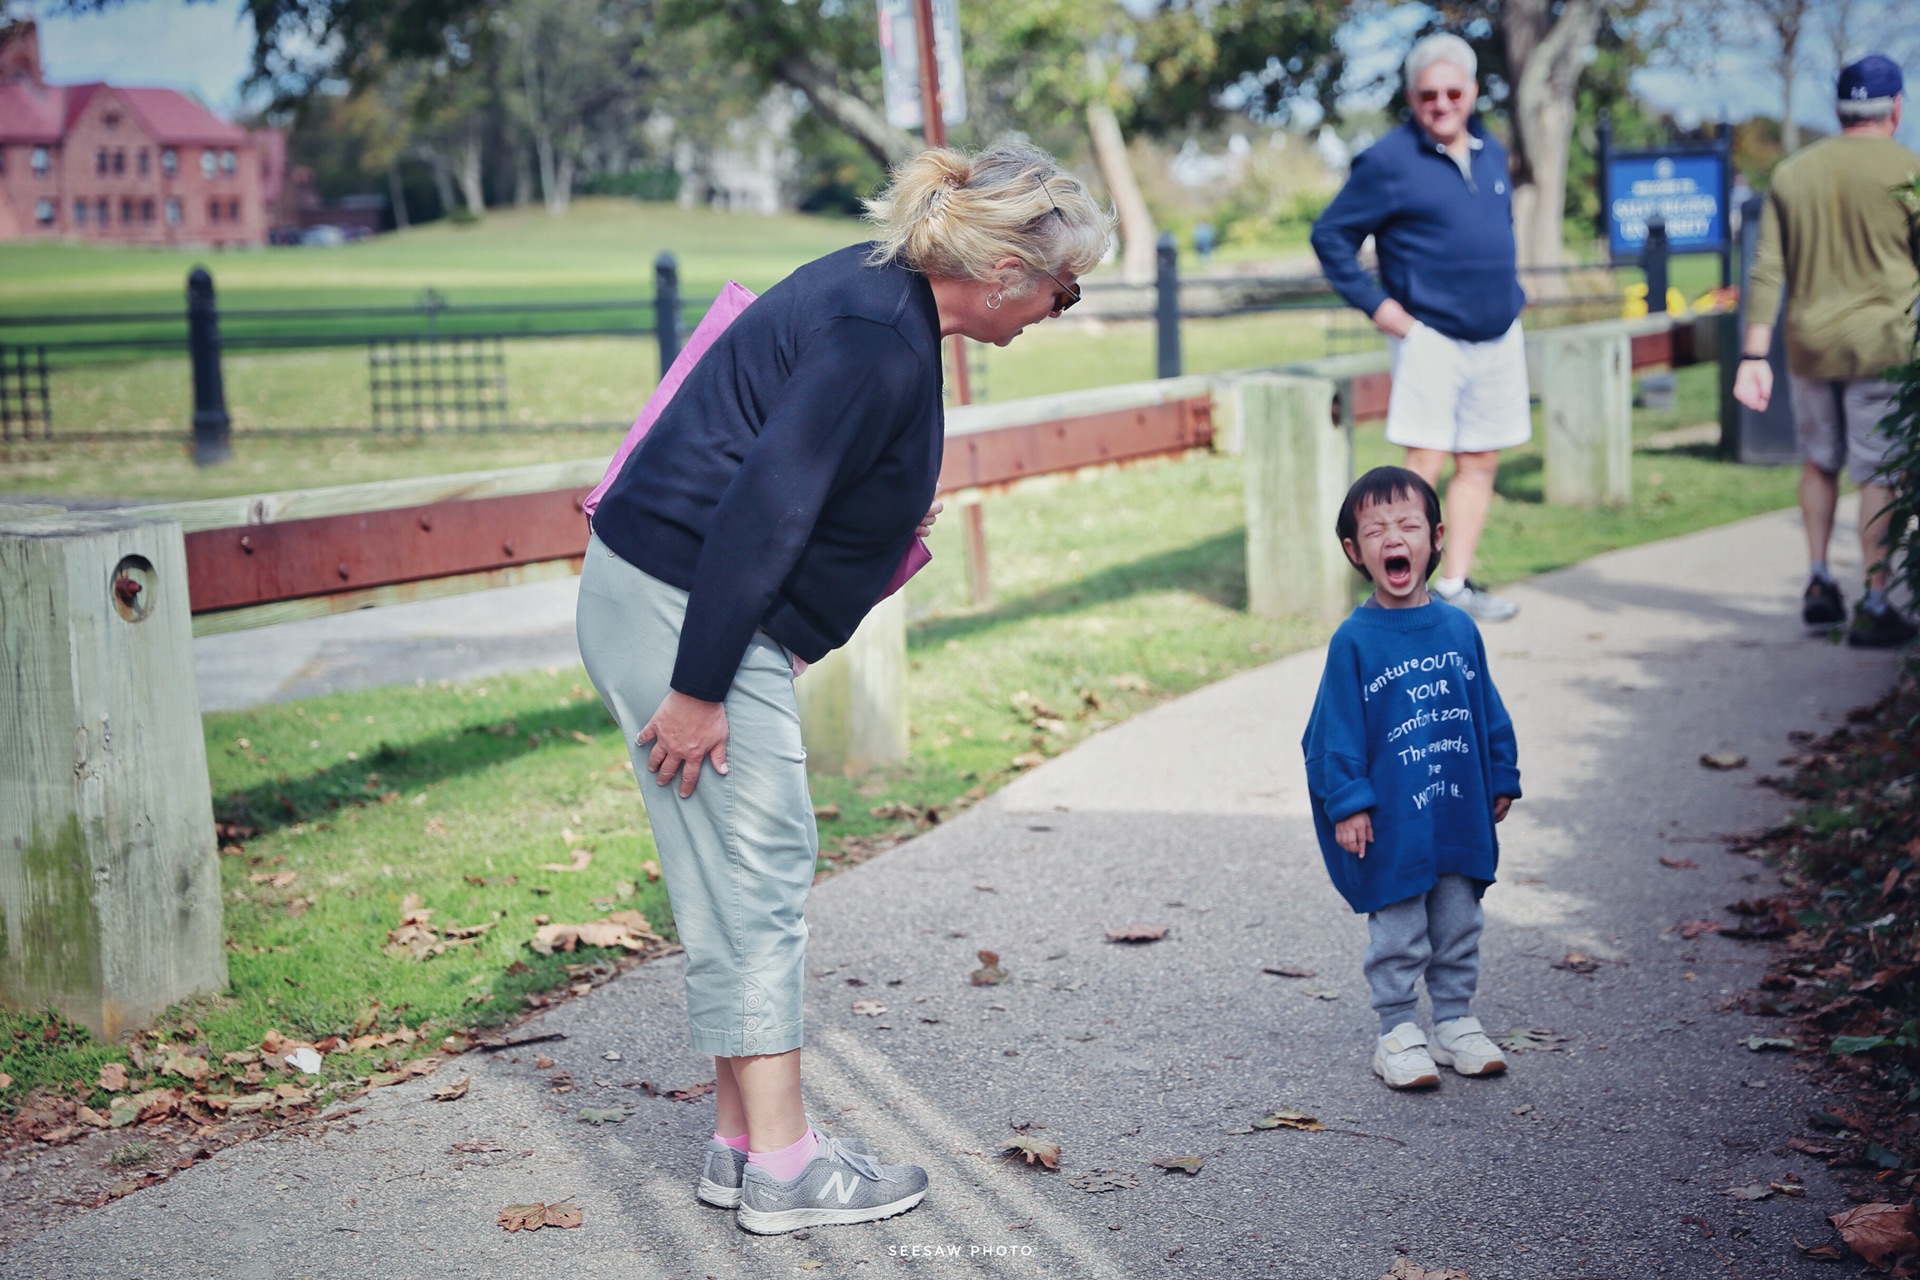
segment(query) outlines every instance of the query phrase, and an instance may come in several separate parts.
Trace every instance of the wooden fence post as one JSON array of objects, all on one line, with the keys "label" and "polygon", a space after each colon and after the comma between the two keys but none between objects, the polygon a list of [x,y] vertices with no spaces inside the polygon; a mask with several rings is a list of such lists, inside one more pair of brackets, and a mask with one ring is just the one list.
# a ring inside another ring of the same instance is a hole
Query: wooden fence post
[{"label": "wooden fence post", "polygon": [[1625,504],[1631,500],[1631,375],[1631,337],[1628,329],[1612,324],[1540,331],[1539,337],[1544,428],[1545,496],[1549,503],[1579,507]]},{"label": "wooden fence post", "polygon": [[123,511],[38,516],[0,521],[0,861],[0,999],[18,1010],[51,1006],[107,1038],[144,1024],[177,1000],[226,986],[220,876],[194,670],[183,537],[179,524]]},{"label": "wooden fence post", "polygon": [[1346,616],[1353,600],[1354,573],[1341,551],[1334,530],[1339,508],[1352,478],[1352,450],[1349,432],[1333,418],[1334,382],[1329,379],[1257,374],[1239,378],[1233,388],[1245,462],[1246,552],[1249,611],[1259,616],[1308,615],[1330,621]]},{"label": "wooden fence post", "polygon": [[859,775],[877,766],[904,761],[908,751],[908,720],[905,592],[897,592],[873,609],[847,644],[810,667],[795,684],[810,772]]}]

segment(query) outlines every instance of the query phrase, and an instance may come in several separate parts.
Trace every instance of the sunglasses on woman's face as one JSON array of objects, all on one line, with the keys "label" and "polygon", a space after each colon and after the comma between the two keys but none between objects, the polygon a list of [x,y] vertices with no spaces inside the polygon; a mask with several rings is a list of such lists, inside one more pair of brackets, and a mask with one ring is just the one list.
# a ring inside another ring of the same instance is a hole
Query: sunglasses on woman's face
[{"label": "sunglasses on woman's face", "polygon": [[1078,287],[1066,285],[1051,273],[1043,268],[1042,272],[1058,287],[1053,296],[1051,311],[1056,314],[1065,312],[1081,300],[1081,293]]},{"label": "sunglasses on woman's face", "polygon": [[[1042,272],[1058,287],[1053,299],[1052,313],[1063,313],[1081,300],[1081,290],[1076,286],[1068,286],[1043,267]],[[1053,211],[1064,223],[1065,219],[1053,199],[1044,179],[1040,183],[1043,193],[1046,194]]]},{"label": "sunglasses on woman's face", "polygon": [[1423,104],[1431,104],[1436,102],[1443,94],[1449,102],[1459,102],[1465,95],[1465,89],[1458,87],[1449,87],[1445,89],[1423,89],[1418,91],[1417,98]]}]

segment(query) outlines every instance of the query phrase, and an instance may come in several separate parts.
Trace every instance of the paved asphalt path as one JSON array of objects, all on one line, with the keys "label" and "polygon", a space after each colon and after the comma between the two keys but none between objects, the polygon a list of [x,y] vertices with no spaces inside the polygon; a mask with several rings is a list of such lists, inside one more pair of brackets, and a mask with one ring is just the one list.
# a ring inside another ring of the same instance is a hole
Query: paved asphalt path
[{"label": "paved asphalt path", "polygon": [[[1527,795],[1505,825],[1502,882],[1489,892],[1480,1013],[1491,1029],[1546,1028],[1553,1048],[1515,1055],[1509,1075],[1409,1096],[1388,1092],[1367,1070],[1373,1022],[1358,969],[1365,931],[1327,884],[1308,824],[1297,743],[1323,656],[1307,652],[1222,682],[1106,732],[913,843],[821,885],[813,896],[808,1077],[814,1116],[932,1174],[930,1197],[893,1222],[759,1240],[691,1195],[711,1106],[647,1099],[627,1081],[689,1086],[711,1073],[685,1046],[679,962],[648,964],[525,1027],[568,1037],[545,1046],[578,1088],[554,1094],[532,1054],[461,1057],[433,1080],[380,1091],[322,1133],[249,1143],[0,1254],[6,1275],[57,1277],[398,1277],[1179,1276],[1376,1280],[1401,1254],[1481,1280],[1828,1277],[1857,1270],[1804,1260],[1792,1240],[1825,1241],[1824,1217],[1847,1203],[1825,1167],[1784,1147],[1821,1099],[1790,1055],[1749,1052],[1743,1041],[1779,1028],[1729,1007],[1763,972],[1764,947],[1673,929],[1776,886],[1760,864],[1725,851],[1716,835],[1773,822],[1786,806],[1755,780],[1790,749],[1790,729],[1824,730],[1889,686],[1896,660],[1808,638],[1797,623],[1798,521],[1784,513],[1601,558],[1515,587],[1520,617],[1488,632],[1491,667],[1516,720]],[[493,1224],[502,1205],[567,1197],[584,1205],[584,1227],[509,1236]],[[1063,1147],[1060,1173],[1012,1167],[993,1153],[1019,1122]],[[1322,1119],[1328,1132],[1246,1131],[1253,1118],[1287,1106]],[[975,989],[967,981],[977,947],[999,950],[1013,982]],[[1803,1178],[1807,1196],[1742,1203],[1728,1188]],[[1103,941],[1110,925],[1169,925],[1167,940],[1134,948]],[[576,1120],[581,1106],[631,1105],[626,1123],[593,1127]],[[1185,1153],[1205,1159],[1199,1176],[1160,1172],[1149,1161]],[[427,1091],[462,1074],[473,1078],[464,1101],[434,1104]],[[1703,751],[1746,754],[1750,767],[1715,773],[1697,763]],[[1574,949],[1603,961],[1590,977],[1549,967]],[[1097,1194],[1072,1183],[1101,1169],[1127,1186]],[[1261,972],[1282,963],[1318,971],[1300,980]],[[883,1015],[856,1015],[855,1000],[881,1000]]]}]

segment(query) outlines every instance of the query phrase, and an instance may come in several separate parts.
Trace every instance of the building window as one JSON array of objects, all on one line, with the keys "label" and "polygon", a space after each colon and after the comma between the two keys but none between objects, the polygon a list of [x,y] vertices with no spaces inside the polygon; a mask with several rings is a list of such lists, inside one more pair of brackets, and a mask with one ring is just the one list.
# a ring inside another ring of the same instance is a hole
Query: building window
[{"label": "building window", "polygon": [[237,223],[240,219],[240,202],[237,198],[229,201],[228,208],[228,217],[230,221]]},{"label": "building window", "polygon": [[150,169],[150,159],[148,150],[143,147],[137,152],[137,170],[140,176],[148,176]]},{"label": "building window", "polygon": [[219,162],[220,168],[223,173],[230,175],[234,173],[236,168],[236,153],[231,149],[227,149],[220,153]]},{"label": "building window", "polygon": [[151,224],[154,219],[154,202],[150,197],[141,201],[142,223]]},{"label": "building window", "polygon": [[168,147],[161,150],[161,168],[164,175],[171,177],[177,172],[177,153],[174,148]]},{"label": "building window", "polygon": [[212,223],[216,223],[220,221],[221,213],[221,202],[217,200],[210,200],[208,203],[208,220]]},{"label": "building window", "polygon": [[46,176],[50,168],[50,156],[49,149],[44,146],[35,146],[31,154],[31,167],[34,175],[42,177]]},{"label": "building window", "polygon": [[6,148],[0,145],[0,175],[4,174],[6,170],[5,160],[6,152]]},{"label": "building window", "polygon": [[109,168],[109,154],[106,148],[102,147],[97,150],[96,157],[96,175],[106,175]]},{"label": "building window", "polygon": [[36,202],[35,213],[37,222],[43,226],[49,226],[54,223],[56,216],[56,208],[53,201],[49,199],[41,199]]},{"label": "building window", "polygon": [[112,170],[115,175],[125,174],[125,153],[123,149],[116,149],[113,154],[112,161]]},{"label": "building window", "polygon": [[[182,221],[182,212],[180,200],[176,198],[169,198],[166,207],[166,219],[169,226],[179,226]],[[147,207],[150,219],[152,202],[148,200]]]},{"label": "building window", "polygon": [[76,226],[84,227],[88,224],[89,206],[86,200],[77,198],[74,202],[74,222]]},{"label": "building window", "polygon": [[110,207],[108,198],[102,197],[96,201],[96,222],[103,227],[108,226]]},{"label": "building window", "polygon": [[128,197],[123,197],[120,202],[120,222],[124,225],[131,225],[135,219],[135,206],[133,200]]},{"label": "building window", "polygon": [[201,170],[204,177],[210,179],[216,175],[217,165],[216,153],[211,148],[201,150]]}]

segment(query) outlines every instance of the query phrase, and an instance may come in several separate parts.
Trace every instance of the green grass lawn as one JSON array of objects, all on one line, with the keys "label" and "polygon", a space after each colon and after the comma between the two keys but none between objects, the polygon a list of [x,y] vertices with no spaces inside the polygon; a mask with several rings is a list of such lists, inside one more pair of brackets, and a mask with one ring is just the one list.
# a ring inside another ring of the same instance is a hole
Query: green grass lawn
[{"label": "green grass lawn", "polygon": [[[565,924],[636,909],[671,937],[662,890],[644,872],[654,850],[620,737],[577,667],[452,685],[363,691],[204,717],[216,815],[239,829],[222,861],[231,985],[226,993],[184,1006],[136,1044],[100,1044],[41,1019],[0,1013],[0,1109],[16,1108],[35,1085],[93,1081],[102,1061],[132,1062],[135,1083],[183,1084],[164,1059],[246,1053],[271,1029],[301,1039],[404,1025],[419,1033],[415,1042],[329,1056],[318,1099],[359,1088],[375,1072],[435,1047],[447,1035],[500,1022],[553,988],[598,980],[613,970],[609,954],[539,956],[527,946],[542,917]],[[1217,679],[1320,641],[1325,628],[1302,620],[1264,620],[1245,613],[1242,473],[1238,458],[1201,454],[1070,478],[1040,477],[986,504],[996,602],[969,607],[957,520],[936,527],[933,564],[908,587],[912,736],[909,762],[862,779],[816,778],[815,801],[824,809],[822,870],[853,861],[988,793],[1016,774],[1015,757],[1057,754],[1099,728]],[[1635,501],[1619,511],[1581,511],[1544,505],[1537,449],[1508,456],[1483,546],[1482,574],[1496,585],[1609,550],[1791,505],[1794,471],[1738,467],[1699,449],[1635,453]],[[426,961],[384,951],[408,894],[418,895],[436,925],[492,928]],[[1713,369],[1682,371],[1676,410],[1637,416],[1637,435],[1712,416]],[[1373,427],[1357,433],[1358,465],[1395,460],[1398,452]],[[592,854],[584,869],[564,871],[576,849]],[[104,1107],[107,1092],[87,1087],[79,1092]]]}]

